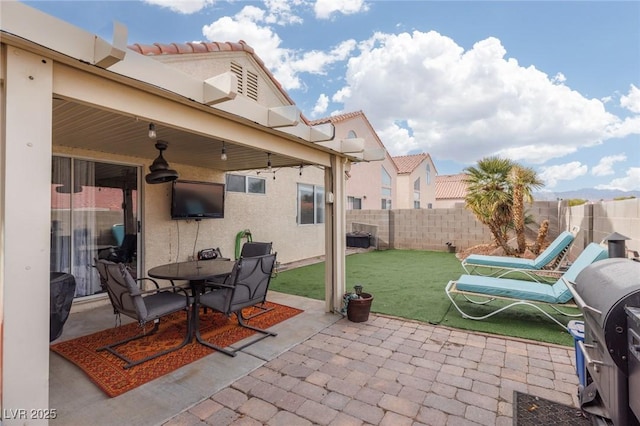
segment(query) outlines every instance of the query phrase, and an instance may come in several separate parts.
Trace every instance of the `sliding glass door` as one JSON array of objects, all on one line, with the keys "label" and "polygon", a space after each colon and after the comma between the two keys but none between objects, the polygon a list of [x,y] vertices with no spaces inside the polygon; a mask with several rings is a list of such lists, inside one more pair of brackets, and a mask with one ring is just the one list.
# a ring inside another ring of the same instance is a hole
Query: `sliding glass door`
[{"label": "sliding glass door", "polygon": [[52,159],[51,214],[51,250],[50,271],[55,272],[65,272],[74,275],[76,282],[76,297],[90,296],[102,292],[97,271],[93,266],[97,258],[105,258],[129,264],[134,272],[137,271],[138,211],[138,167],[56,156]]}]

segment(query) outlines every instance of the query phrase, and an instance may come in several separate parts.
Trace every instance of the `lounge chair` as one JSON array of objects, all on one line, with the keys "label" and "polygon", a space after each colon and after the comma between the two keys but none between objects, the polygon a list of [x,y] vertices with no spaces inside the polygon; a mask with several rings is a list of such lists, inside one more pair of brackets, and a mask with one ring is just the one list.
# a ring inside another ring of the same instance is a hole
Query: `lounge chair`
[{"label": "lounge chair", "polygon": [[[571,307],[576,305],[567,303],[573,298],[563,279],[573,281],[582,269],[594,262],[608,257],[607,250],[598,244],[590,243],[562,276],[554,284],[549,284],[532,281],[472,275],[463,275],[457,280],[450,281],[446,286],[445,291],[452,303],[464,318],[479,320],[486,319],[515,305],[527,305],[535,308],[562,327],[566,329],[566,325],[560,322],[538,305],[546,305],[566,316],[578,316],[582,315],[563,312],[558,306]],[[513,302],[482,316],[473,316],[466,313],[460,308],[454,299],[453,294],[462,294],[468,302],[479,304],[486,304],[496,299],[504,299]],[[472,297],[481,297],[483,300],[473,300]]]},{"label": "lounge chair", "polygon": [[[547,248],[534,259],[528,259],[505,256],[471,255],[462,261],[462,265],[465,271],[469,274],[477,273],[479,275],[501,277],[515,270],[527,273],[526,271],[557,271],[569,250],[576,236],[579,231],[579,227],[574,227],[571,232],[567,231],[562,232]],[[534,274],[527,274],[538,282],[538,277]]]}]

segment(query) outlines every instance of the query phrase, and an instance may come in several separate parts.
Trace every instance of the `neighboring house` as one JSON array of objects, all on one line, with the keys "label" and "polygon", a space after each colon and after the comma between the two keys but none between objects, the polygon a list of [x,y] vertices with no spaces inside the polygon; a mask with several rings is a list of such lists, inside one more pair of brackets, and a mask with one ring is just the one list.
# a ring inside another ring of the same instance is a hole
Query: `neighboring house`
[{"label": "neighboring house", "polygon": [[[112,43],[16,1],[0,2],[0,221],[1,226],[0,261],[0,393],[3,407],[29,412],[48,408],[50,271],[76,274],[82,291],[73,303],[74,311],[110,302],[104,293],[97,292],[98,278],[91,261],[103,244],[114,243],[113,224],[121,225],[136,244],[136,255],[131,264],[141,276],[156,265],[186,260],[203,248],[220,246],[229,255],[233,254],[235,235],[248,227],[261,240],[272,241],[280,261],[291,261],[318,253],[325,254],[325,307],[328,312],[340,309],[345,288],[345,174],[351,162],[376,157],[355,142],[336,140],[332,123],[312,125],[303,116],[249,48],[241,43],[171,45],[175,52],[191,51],[193,56],[164,54],[161,47],[127,49],[126,29],[116,24]],[[223,219],[171,220],[172,184],[159,179],[176,171],[180,180],[227,184]],[[255,179],[232,177],[252,174],[246,170],[256,170]],[[163,158],[168,162],[168,170],[156,167]],[[325,249],[312,245],[321,236]],[[121,195],[121,204],[111,198]]]},{"label": "neighboring house", "polygon": [[346,183],[347,209],[352,210],[366,209],[373,210],[382,209],[386,210],[397,209],[432,208],[435,202],[435,178],[437,171],[431,157],[425,153],[405,156],[391,157],[363,112],[359,111],[332,116],[312,121],[312,125],[331,123],[335,126],[336,138],[343,139],[364,138],[366,149],[370,152],[377,152],[378,161],[353,162],[347,173],[348,178]]},{"label": "neighboring house", "polygon": [[397,200],[396,209],[417,209],[424,208],[429,209],[434,208],[436,197],[435,180],[437,173],[435,166],[430,156],[425,153],[410,155],[393,157],[393,160],[397,166],[398,173],[396,186]]},{"label": "neighboring house", "polygon": [[347,202],[347,209],[390,209],[397,203],[396,183],[398,172],[396,165],[363,112],[359,111],[324,118],[312,121],[312,125],[331,123],[335,128],[337,139],[349,139],[360,138],[364,139],[366,148],[371,152],[378,151],[382,160],[366,162],[353,162],[347,172],[346,190]]},{"label": "neighboring house", "polygon": [[440,175],[436,177],[436,201],[435,208],[450,208],[464,206],[466,193],[467,193],[467,186],[464,180],[467,174],[461,173],[460,174],[450,175]]}]

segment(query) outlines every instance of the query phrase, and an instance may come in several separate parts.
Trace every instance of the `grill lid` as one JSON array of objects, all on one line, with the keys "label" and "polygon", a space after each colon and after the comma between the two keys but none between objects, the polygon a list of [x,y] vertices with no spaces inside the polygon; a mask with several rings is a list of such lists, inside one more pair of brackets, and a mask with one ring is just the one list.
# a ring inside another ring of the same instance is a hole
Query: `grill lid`
[{"label": "grill lid", "polygon": [[[583,314],[587,317],[592,318],[598,326],[590,331],[604,342],[610,355],[619,368],[626,372],[627,332],[625,306],[640,306],[640,262],[622,258],[600,260],[583,269],[576,278],[576,291],[588,308],[583,308]],[[599,315],[596,311],[600,311]]]}]

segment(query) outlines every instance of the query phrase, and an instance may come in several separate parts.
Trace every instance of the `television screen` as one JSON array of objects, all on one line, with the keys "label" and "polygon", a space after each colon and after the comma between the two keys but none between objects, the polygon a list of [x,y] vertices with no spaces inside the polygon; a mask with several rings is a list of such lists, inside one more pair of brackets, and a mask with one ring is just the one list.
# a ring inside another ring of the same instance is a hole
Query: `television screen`
[{"label": "television screen", "polygon": [[191,181],[174,181],[172,195],[171,215],[172,219],[191,219],[214,218],[224,218],[224,184],[218,183],[199,182]]}]

